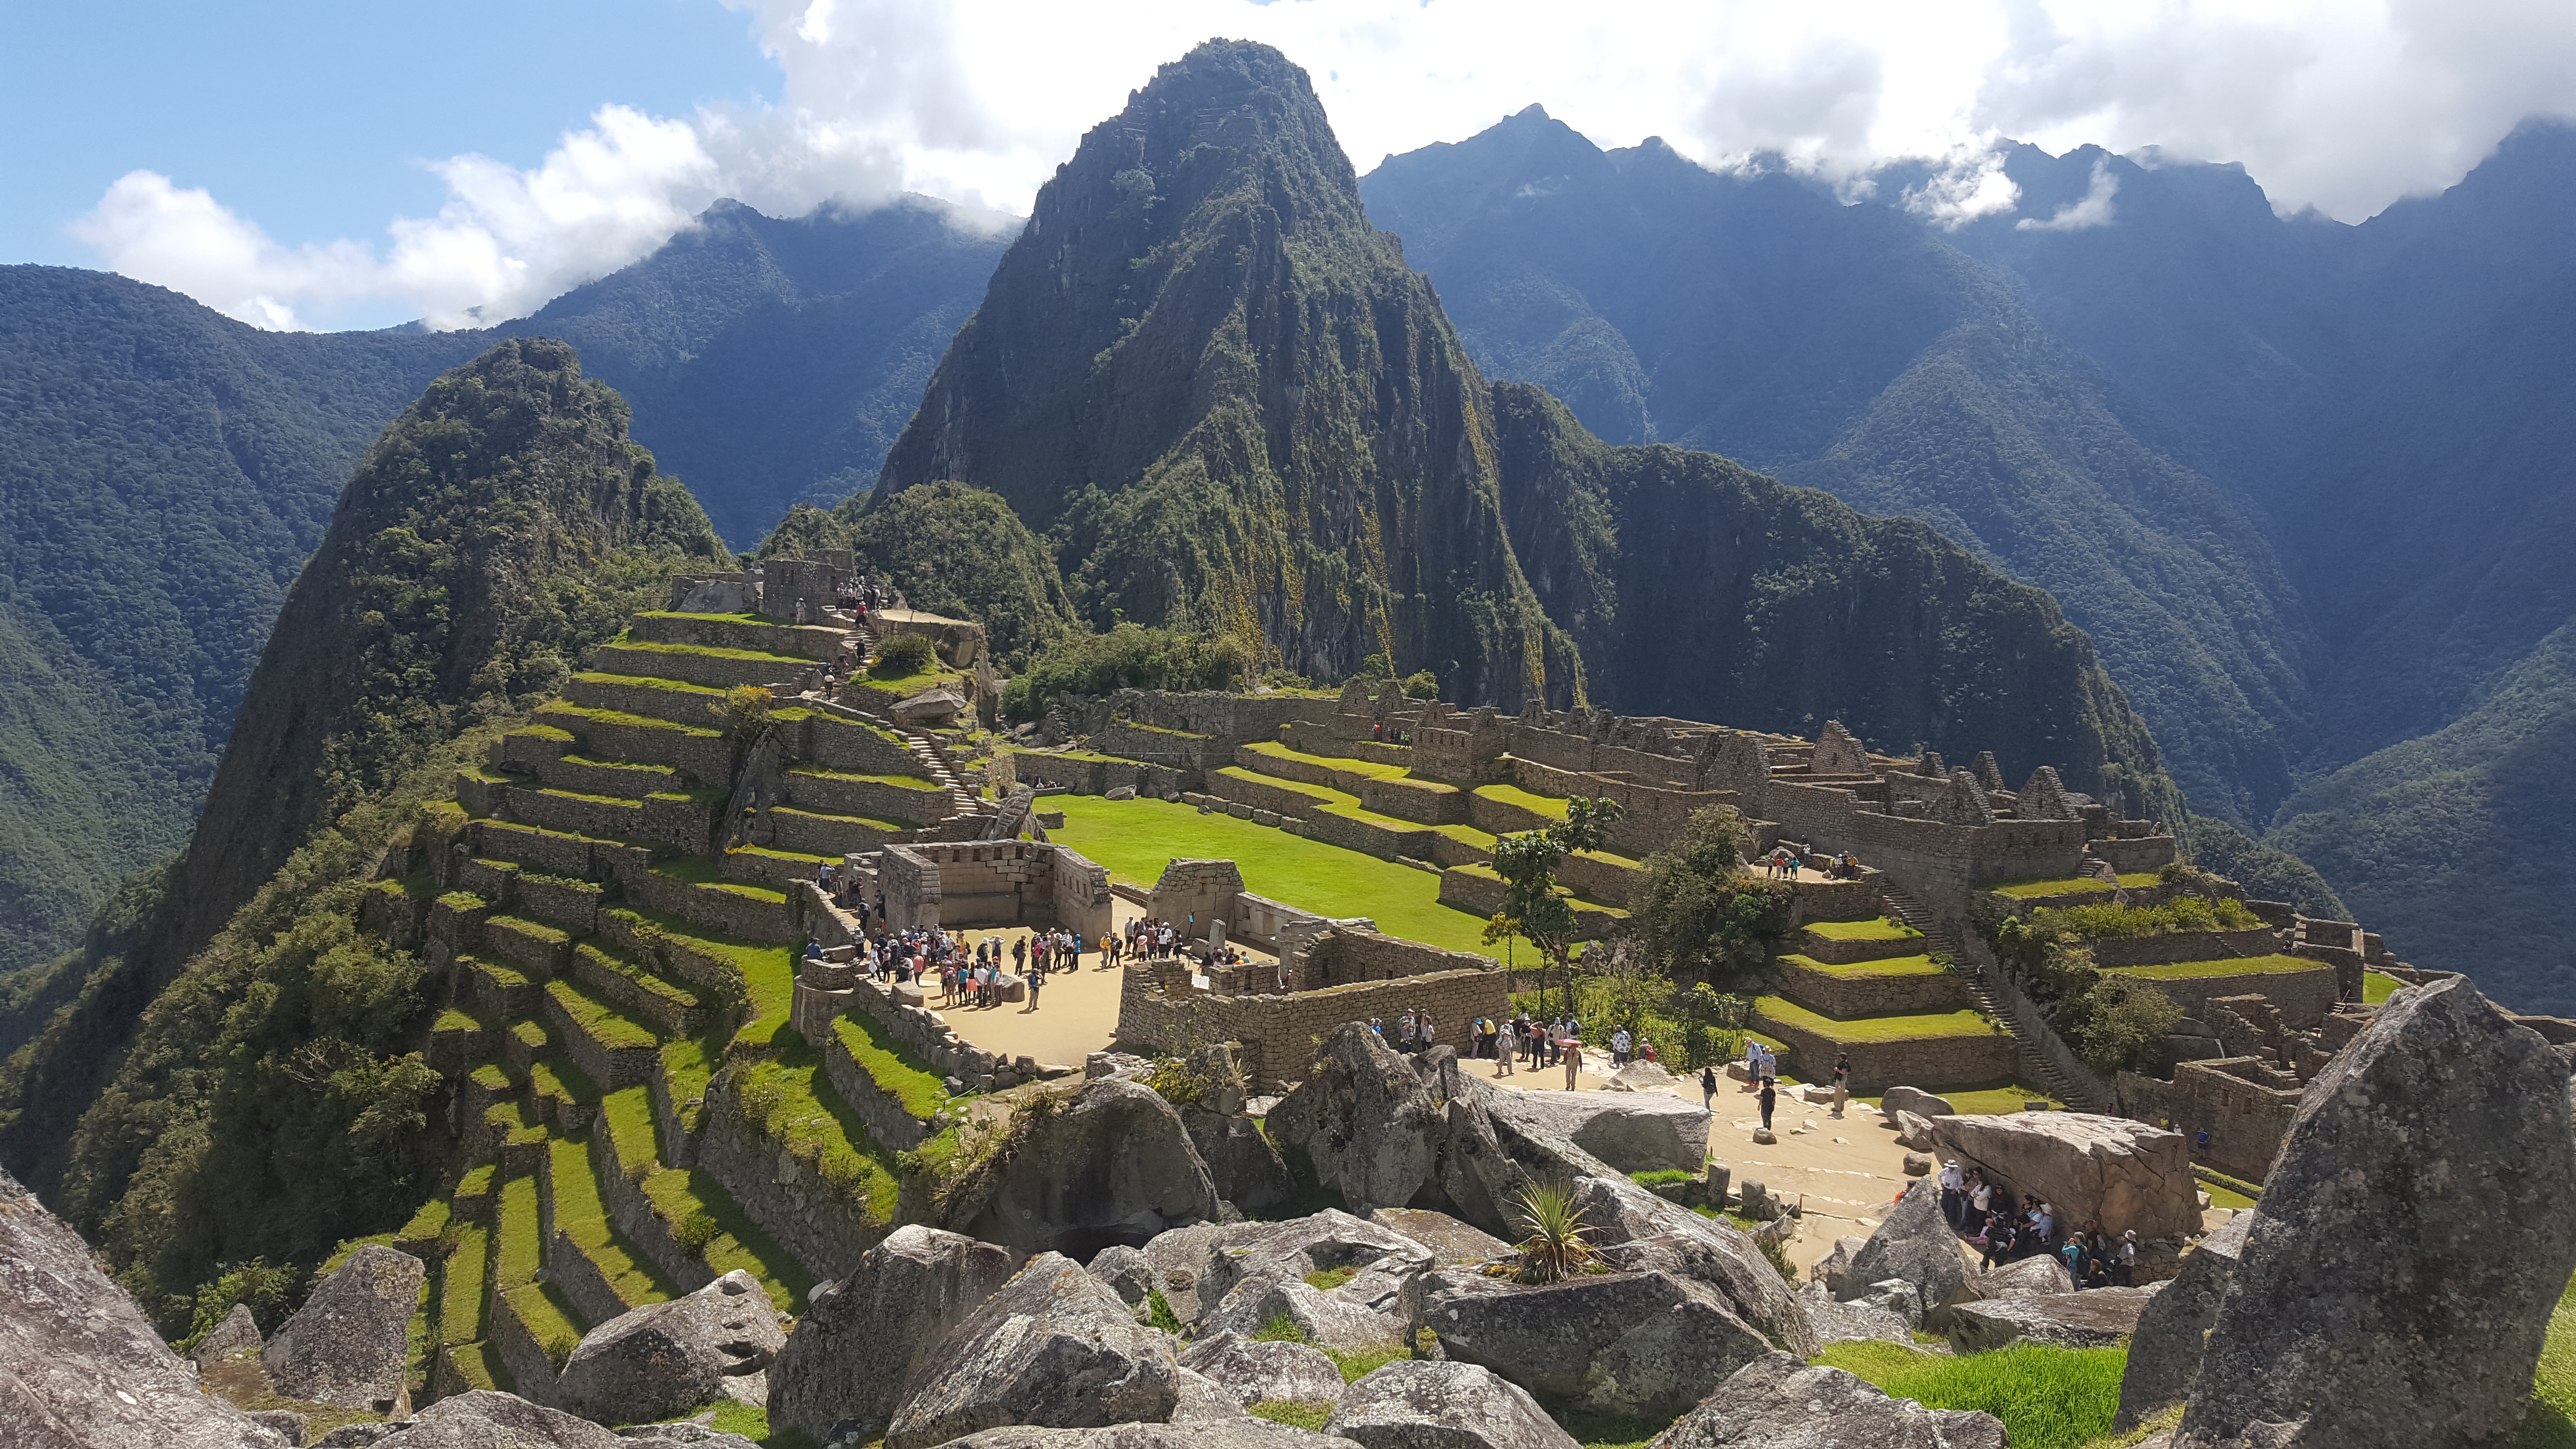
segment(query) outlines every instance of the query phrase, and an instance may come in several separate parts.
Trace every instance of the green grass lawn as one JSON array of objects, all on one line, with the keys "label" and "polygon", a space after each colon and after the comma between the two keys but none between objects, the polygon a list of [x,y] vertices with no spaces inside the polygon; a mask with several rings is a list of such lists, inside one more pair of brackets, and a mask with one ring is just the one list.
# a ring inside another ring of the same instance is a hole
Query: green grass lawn
[{"label": "green grass lawn", "polygon": [[1899,921],[1884,917],[1859,921],[1821,921],[1808,923],[1802,929],[1824,939],[1848,941],[1859,940],[1873,941],[1919,939],[1922,933]]},{"label": "green grass lawn", "polygon": [[[2008,881],[1979,884],[1973,889],[1992,892],[2016,899],[2046,898],[2065,895],[2108,894],[2113,888],[2099,880],[2088,877]],[[2156,879],[2150,875],[2139,877],[2137,884],[2153,885]],[[2122,877],[2122,884],[2129,884],[2129,877]]]},{"label": "green grass lawn", "polygon": [[2571,1282],[2552,1315],[2535,1379],[2534,1401],[2520,1432],[2507,1441],[2510,1449],[2576,1449],[2576,1280]]},{"label": "green grass lawn", "polygon": [[2365,971],[2364,998],[2366,1004],[2376,1005],[2385,1003],[2394,993],[2406,984],[2395,977],[2376,971]]},{"label": "green grass lawn", "polygon": [[2106,968],[2106,974],[2120,974],[2152,979],[2179,979],[2331,970],[2325,963],[2307,958],[2275,954],[2265,956],[2112,968]]},{"label": "green grass lawn", "polygon": [[1568,801],[1564,798],[1540,796],[1511,785],[1494,784],[1476,787],[1474,794],[1499,803],[1512,805],[1558,821],[1568,819]]},{"label": "green grass lawn", "polygon": [[1973,1011],[1911,1015],[1872,1016],[1838,1020],[1799,1006],[1785,998],[1765,996],[1757,1000],[1757,1009],[1771,1021],[1807,1030],[1836,1042],[1890,1041],[1921,1038],[1981,1036],[1992,1035],[1995,1029]]},{"label": "green grass lawn", "polygon": [[1898,1397],[1916,1400],[1933,1409],[1981,1410],[2003,1421],[2014,1449],[2079,1449],[2110,1434],[2128,1351],[2123,1347],[2078,1350],[2025,1344],[1961,1358],[1930,1354],[1878,1340],[1832,1344],[1813,1361],[1847,1370]]},{"label": "green grass lawn", "polygon": [[1926,955],[1901,956],[1847,964],[1826,963],[1803,955],[1791,954],[1779,957],[1783,963],[1840,977],[1896,976],[1941,975],[1945,969]]},{"label": "green grass lawn", "polygon": [[1384,932],[1448,949],[1492,955],[1482,941],[1483,918],[1438,904],[1439,876],[1221,814],[1200,815],[1194,806],[1146,799],[1112,802],[1098,796],[1050,797],[1065,813],[1065,825],[1049,835],[1105,867],[1115,880],[1150,888],[1173,858],[1227,858],[1235,861],[1253,893],[1331,916],[1367,916]]}]

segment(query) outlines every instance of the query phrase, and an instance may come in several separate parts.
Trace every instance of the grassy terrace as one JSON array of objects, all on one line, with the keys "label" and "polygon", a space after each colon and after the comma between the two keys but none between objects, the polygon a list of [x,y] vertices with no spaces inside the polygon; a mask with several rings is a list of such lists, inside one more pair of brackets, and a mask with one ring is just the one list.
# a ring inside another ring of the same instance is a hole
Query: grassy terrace
[{"label": "grassy terrace", "polygon": [[817,662],[808,656],[732,647],[648,641],[622,635],[611,642],[615,648],[673,655],[694,655],[784,664],[802,668],[811,666]]},{"label": "grassy terrace", "polygon": [[2262,956],[2112,968],[2105,968],[2106,973],[2165,980],[2259,974],[2291,973],[2330,970],[2326,963],[2306,958],[2277,954]]},{"label": "grassy terrace", "polygon": [[792,778],[800,777],[840,781],[881,784],[903,789],[936,792],[944,788],[926,776],[859,773],[833,770],[812,765],[800,765],[785,772]]},{"label": "grassy terrace", "polygon": [[483,1223],[467,1223],[457,1230],[455,1249],[444,1259],[440,1274],[439,1337],[443,1344],[456,1345],[479,1341],[487,1335],[484,1320],[485,1291],[491,1233]]},{"label": "grassy terrace", "polygon": [[682,1011],[695,1010],[702,1004],[699,995],[687,986],[666,979],[638,964],[588,941],[584,941],[574,949],[578,958],[598,968],[624,978],[648,994]]},{"label": "grassy terrace", "polygon": [[1992,1035],[1995,1029],[1972,1011],[1911,1015],[1873,1016],[1839,1020],[1802,1008],[1784,998],[1767,996],[1757,999],[1757,1009],[1769,1020],[1840,1042],[1861,1042]]},{"label": "grassy terrace", "polygon": [[1115,880],[1150,888],[1173,858],[1230,858],[1237,863],[1251,892],[1331,916],[1369,916],[1385,932],[1448,949],[1491,954],[1481,940],[1482,918],[1438,904],[1439,876],[1221,814],[1201,815],[1193,806],[1146,799],[1112,802],[1097,796],[1050,797],[1065,813],[1065,826],[1049,835],[1105,867]]},{"label": "grassy terrace", "polygon": [[659,1036],[568,981],[559,979],[546,982],[546,990],[579,1028],[605,1048],[652,1046],[659,1044]]},{"label": "grassy terrace", "polygon": [[889,1154],[875,1141],[860,1118],[831,1092],[828,1081],[820,1081],[821,1053],[793,1033],[783,1033],[776,1056],[747,1062],[736,1068],[735,1090],[747,1117],[765,1140],[779,1145],[855,1206],[874,1224],[892,1223],[899,1185],[888,1168]]},{"label": "grassy terrace", "polygon": [[861,1010],[846,1013],[834,1019],[834,1030],[845,1049],[879,1089],[896,1098],[908,1115],[927,1123],[949,1104],[942,1078],[899,1042],[868,1012]]},{"label": "grassy terrace", "polygon": [[[1972,889],[1991,892],[2017,899],[2035,899],[2066,895],[2109,893],[2112,887],[2100,880],[2088,877],[1979,883]],[[2124,873],[2117,878],[2121,887],[2135,889],[2158,885],[2159,879],[2155,873]]]},{"label": "grassy terrace", "polygon": [[1882,977],[1939,975],[1944,969],[1927,955],[1902,956],[1849,964],[1829,964],[1803,955],[1785,954],[1780,959],[1787,964],[1840,977]]},{"label": "grassy terrace", "polygon": [[647,1174],[640,1186],[684,1249],[698,1252],[718,1275],[741,1267],[759,1281],[775,1306],[783,1311],[801,1313],[814,1282],[793,1260],[762,1233],[712,1178],[693,1170],[662,1168]]},{"label": "grassy terrace", "polygon": [[2406,984],[2397,978],[2378,971],[2366,971],[2364,982],[2364,1002],[2373,1005],[2382,1004]]},{"label": "grassy terrace", "polygon": [[1472,793],[1482,798],[1520,808],[1560,821],[1568,819],[1568,801],[1563,798],[1537,795],[1515,786],[1504,784],[1490,784],[1476,787]]},{"label": "grassy terrace", "polygon": [[578,1142],[557,1137],[550,1145],[550,1175],[556,1226],[600,1271],[601,1275],[629,1308],[676,1297],[676,1290],[649,1261],[632,1251],[610,1224],[586,1146]]},{"label": "grassy terrace", "polygon": [[581,682],[635,686],[684,694],[692,694],[718,699],[725,693],[723,689],[655,676],[635,675],[590,670],[577,673],[572,677]]},{"label": "grassy terrace", "polygon": [[1802,929],[1821,938],[1840,941],[1883,941],[1921,939],[1921,933],[1899,921],[1883,917],[1869,920],[1857,921],[1809,922]]},{"label": "grassy terrace", "polygon": [[[541,719],[568,719],[580,723],[673,731],[681,734],[709,738],[720,738],[721,732],[715,728],[683,724],[614,710],[585,708],[556,699],[539,708],[538,715]],[[602,678],[626,678],[617,676],[598,676]],[[674,686],[682,689],[696,686]]]},{"label": "grassy terrace", "polygon": [[1370,779],[1389,779],[1408,776],[1409,767],[1360,759],[1315,755],[1297,751],[1279,742],[1258,742],[1245,747],[1252,752],[1278,759],[1347,773]]}]

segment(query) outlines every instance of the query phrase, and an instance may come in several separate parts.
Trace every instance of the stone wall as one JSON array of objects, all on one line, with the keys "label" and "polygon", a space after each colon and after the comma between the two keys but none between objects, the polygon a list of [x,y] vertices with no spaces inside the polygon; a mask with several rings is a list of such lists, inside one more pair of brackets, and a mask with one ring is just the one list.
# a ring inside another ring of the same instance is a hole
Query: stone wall
[{"label": "stone wall", "polygon": [[2173,978],[2130,976],[2125,979],[2152,987],[2172,1001],[2186,1017],[2201,1017],[2208,1003],[2219,998],[2259,994],[2272,1003],[2285,1027],[2302,1032],[2319,1026],[2332,1013],[2339,999],[2334,971],[2322,966],[2312,971],[2247,973],[2234,975]]},{"label": "stone wall", "polygon": [[685,677],[686,681],[715,689],[748,685],[798,690],[817,677],[820,666],[810,660],[751,657],[719,653],[675,654],[666,650],[611,643],[599,647],[591,657],[591,668],[613,674],[665,679]]},{"label": "stone wall", "polygon": [[644,641],[798,655],[818,663],[838,660],[852,638],[848,632],[835,627],[764,623],[701,614],[645,613],[634,616],[629,625],[631,636]]},{"label": "stone wall", "polygon": [[2300,1089],[2270,1086],[2237,1074],[2263,1071],[2265,1066],[2255,1058],[2222,1058],[2178,1064],[2171,1082],[2132,1072],[2120,1072],[2114,1086],[2120,1113],[2147,1122],[2166,1123],[2196,1144],[2199,1132],[2210,1133],[2208,1148],[2194,1147],[2194,1159],[2226,1174],[2259,1184],[2265,1179],[2304,1094]]},{"label": "stone wall", "polygon": [[747,1215],[818,1280],[845,1276],[857,1266],[861,1254],[885,1236],[892,1224],[872,1222],[859,1204],[823,1179],[819,1170],[819,1148],[811,1160],[760,1134],[746,1118],[733,1071],[727,1071],[711,1087],[698,1147],[698,1163],[731,1195]]},{"label": "stone wall", "polygon": [[1243,891],[1243,879],[1234,861],[1221,859],[1176,860],[1167,865],[1149,896],[1145,913],[1153,919],[1170,922],[1184,930],[1193,939],[1204,938],[1211,923],[1224,918],[1232,930],[1235,898]]},{"label": "stone wall", "polygon": [[[1502,911],[1507,903],[1507,885],[1486,866],[1460,866],[1442,870],[1437,897],[1439,903],[1486,919]],[[1601,906],[1573,903],[1576,925],[1574,940],[1588,940],[1607,938],[1618,919]]]},{"label": "stone wall", "polygon": [[2099,939],[2087,943],[2096,965],[2104,969],[2273,955],[2281,949],[2273,932],[2266,927],[2232,931],[2176,932],[2149,936]]},{"label": "stone wall", "polygon": [[1813,1010],[1839,1019],[1874,1014],[1923,1014],[1963,1010],[1972,1005],[1961,981],[1951,972],[1886,975],[1848,975],[1806,966],[1794,960],[1779,957],[1773,964],[1780,983],[1780,993]]},{"label": "stone wall", "polygon": [[603,720],[586,716],[552,715],[541,709],[537,722],[543,724],[555,719],[578,734],[588,753],[613,760],[672,766],[704,784],[720,786],[730,781],[733,767],[731,743],[718,734],[673,727]]},{"label": "stone wall", "polygon": [[1388,981],[1468,970],[1494,971],[1496,964],[1491,957],[1451,951],[1365,929],[1337,924],[1304,942],[1283,961],[1289,992],[1321,990],[1358,983]]},{"label": "stone wall", "polygon": [[1785,1071],[1802,1081],[1829,1082],[1838,1052],[1850,1053],[1852,1091],[1860,1096],[1879,1093],[1891,1086],[1933,1081],[1954,1085],[2001,1085],[2024,1076],[2019,1045],[2012,1036],[1999,1030],[1979,1036],[1943,1037],[1838,1044],[1809,1030],[1765,1016],[1756,1011],[1756,1028],[1783,1041]]},{"label": "stone wall", "polygon": [[1332,1029],[1348,1021],[1393,1020],[1410,1008],[1429,1009],[1444,1041],[1456,1044],[1465,1022],[1480,1015],[1499,1018],[1507,1014],[1506,973],[1496,969],[1460,970],[1281,995],[1173,995],[1153,990],[1154,970],[1140,965],[1125,970],[1117,1040],[1118,1049],[1151,1054],[1183,1054],[1201,1045],[1229,1041],[1243,1045],[1239,1059],[1256,1085],[1265,1089],[1304,1078],[1319,1044]]},{"label": "stone wall", "polygon": [[2158,871],[2176,858],[2177,843],[2174,837],[2167,835],[2152,835],[2133,838],[2097,838],[2088,843],[2089,852],[2109,864],[2115,871],[2124,874]]},{"label": "stone wall", "polygon": [[788,803],[817,810],[856,815],[907,825],[925,824],[955,815],[957,806],[948,791],[927,777],[909,775],[897,777],[918,783],[902,783],[806,769],[790,769],[783,776]]},{"label": "stone wall", "polygon": [[922,767],[898,736],[882,728],[817,711],[801,721],[792,721],[782,728],[783,742],[791,756],[837,770],[864,774],[917,775]]},{"label": "stone wall", "polygon": [[765,561],[760,569],[762,613],[797,624],[821,624],[826,616],[826,611],[836,605],[837,573],[830,565],[812,560],[775,558]]}]

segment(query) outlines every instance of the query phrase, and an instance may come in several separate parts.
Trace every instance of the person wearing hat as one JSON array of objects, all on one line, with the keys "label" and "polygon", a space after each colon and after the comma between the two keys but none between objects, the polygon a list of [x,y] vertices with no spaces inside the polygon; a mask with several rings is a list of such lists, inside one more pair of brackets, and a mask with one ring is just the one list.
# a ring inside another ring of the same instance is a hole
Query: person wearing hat
[{"label": "person wearing hat", "polygon": [[2125,1287],[2134,1286],[2134,1269],[2137,1251],[2138,1235],[2134,1229],[2125,1230],[2117,1247],[2112,1267],[2112,1279],[2115,1286]]}]

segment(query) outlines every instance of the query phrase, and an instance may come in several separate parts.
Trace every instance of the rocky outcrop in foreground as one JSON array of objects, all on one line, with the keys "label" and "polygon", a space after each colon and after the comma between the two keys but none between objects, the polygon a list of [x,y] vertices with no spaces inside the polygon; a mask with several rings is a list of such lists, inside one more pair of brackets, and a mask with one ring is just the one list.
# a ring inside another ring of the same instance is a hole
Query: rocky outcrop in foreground
[{"label": "rocky outcrop in foreground", "polygon": [[1939,1155],[1982,1169],[1988,1181],[2018,1193],[2033,1193],[2056,1207],[2060,1221],[2078,1227],[2095,1220],[2112,1235],[2135,1229],[2143,1239],[2198,1234],[2201,1225],[2187,1139],[2181,1134],[2127,1119],[2083,1113],[2048,1111],[1999,1115],[1929,1116],[1915,1124]]},{"label": "rocky outcrop in foreground", "polygon": [[2007,1439],[2001,1422],[1983,1412],[1930,1410],[1911,1400],[1895,1399],[1844,1370],[1809,1366],[1792,1355],[1774,1353],[1745,1368],[1649,1444],[1648,1449],[1888,1449],[2003,1449]]},{"label": "rocky outcrop in foreground", "polygon": [[1213,1180],[1176,1109],[1150,1088],[1112,1076],[1090,1081],[1068,1097],[1051,1097],[1049,1109],[1020,1108],[1011,1125],[1024,1136],[957,1187],[940,1213],[943,1227],[1011,1249],[1017,1255],[1056,1251],[1084,1259],[1112,1244],[1139,1245],[1170,1228],[1216,1218],[1218,1198]]},{"label": "rocky outcrop in foreground", "polygon": [[670,1301],[645,1305],[598,1326],[582,1339],[562,1369],[553,1393],[560,1408],[594,1420],[619,1422],[677,1417],[725,1396],[760,1405],[767,1401],[765,1374],[786,1337],[777,1312],[756,1279],[737,1268],[696,1291]]},{"label": "rocky outcrop in foreground", "polygon": [[798,1428],[820,1444],[850,1431],[880,1429],[900,1403],[904,1385],[945,1336],[1012,1277],[1011,1255],[1001,1247],[919,1225],[906,1225],[866,1251],[855,1272],[812,1293],[808,1311],[777,1356],[769,1375],[769,1411],[773,1425]]},{"label": "rocky outcrop in foreground", "polygon": [[426,1275],[419,1257],[370,1243],[355,1250],[345,1263],[315,1285],[302,1307],[283,1324],[261,1352],[261,1363],[277,1393],[288,1397],[399,1418],[412,1412],[407,1386],[408,1329]]},{"label": "rocky outcrop in foreground", "polygon": [[2576,1111],[2565,1066],[2536,1032],[2505,1019],[2462,977],[2400,991],[2305,1090],[2206,1342],[2174,1449],[2307,1446],[2311,1449],[2407,1449],[2478,1442],[2511,1432],[2523,1419],[2549,1316],[2576,1263]]},{"label": "rocky outcrop in foreground", "polygon": [[274,1449],[283,1439],[200,1387],[195,1372],[155,1334],[125,1291],[98,1270],[84,1241],[6,1173],[0,1173],[0,1321],[0,1443],[15,1449]]}]

